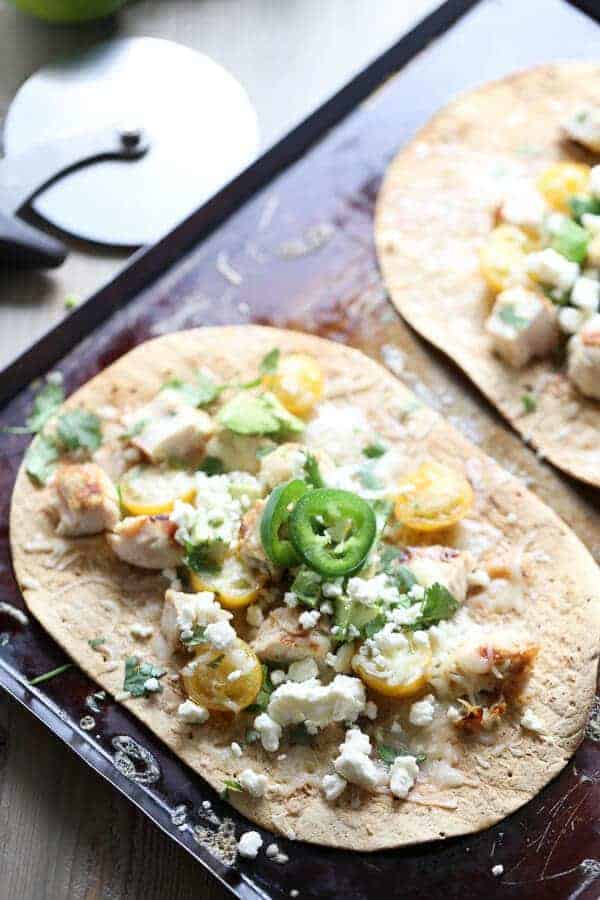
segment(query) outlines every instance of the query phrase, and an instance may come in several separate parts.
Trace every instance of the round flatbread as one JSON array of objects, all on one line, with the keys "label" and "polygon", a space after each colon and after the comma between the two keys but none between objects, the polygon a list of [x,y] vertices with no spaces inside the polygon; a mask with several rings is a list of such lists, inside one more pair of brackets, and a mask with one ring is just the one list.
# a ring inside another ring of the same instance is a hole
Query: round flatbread
[{"label": "round flatbread", "polygon": [[[282,742],[281,753],[266,753],[258,742],[246,745],[242,761],[230,752],[231,741],[243,741],[247,722],[213,714],[205,725],[186,725],[175,714],[183,698],[177,666],[165,651],[160,632],[160,616],[167,581],[161,574],[135,569],[115,558],[103,536],[58,539],[45,512],[50,488],[35,487],[21,466],[12,498],[10,530],[14,569],[29,610],[82,669],[115,697],[122,691],[124,659],[134,653],[168,668],[161,694],[125,700],[126,707],[160,737],[171,750],[219,791],[245,767],[268,776],[268,789],[262,799],[230,791],[230,802],[252,821],[287,836],[320,844],[364,851],[400,846],[482,830],[524,804],[561,770],[581,740],[595,690],[599,617],[599,573],[590,555],[564,523],[517,480],[414,397],[407,388],[376,363],[353,349],[299,333],[256,327],[201,328],[167,335],[140,345],[75,392],[65,404],[67,409],[81,406],[113,417],[124,409],[149,401],[169,378],[190,379],[201,365],[225,380],[253,378],[261,360],[273,347],[312,354],[324,369],[327,403],[358,406],[376,433],[406,461],[406,471],[430,459],[465,470],[476,498],[467,523],[445,534],[448,545],[465,546],[482,560],[497,552],[511,564],[514,579],[501,604],[485,601],[485,590],[472,601],[475,616],[493,622],[517,622],[540,649],[521,706],[503,719],[491,740],[464,739],[464,751],[453,769],[456,784],[443,787],[419,782],[403,802],[385,793],[361,793],[359,808],[348,791],[335,804],[325,801],[320,785],[345,736],[342,725],[329,725],[310,744]],[[524,729],[519,720],[525,705],[544,723],[542,734]],[[153,627],[153,636],[143,641],[130,632],[136,623]],[[250,627],[241,613],[234,622],[241,636],[247,638]],[[89,645],[99,636],[106,636],[109,653]]]},{"label": "round flatbread", "polygon": [[[538,174],[555,160],[595,161],[591,156],[563,138],[560,125],[580,107],[597,102],[600,79],[600,66],[592,63],[567,63],[546,65],[518,73],[460,96],[433,118],[398,155],[389,167],[377,203],[375,230],[379,262],[392,302],[413,328],[456,362],[531,445],[562,470],[590,484],[600,485],[600,404],[581,395],[563,370],[548,360],[536,361],[516,371],[492,353],[490,339],[483,327],[492,305],[479,268],[478,252],[494,225],[494,215],[511,184],[525,179],[534,183]],[[524,409],[522,396],[534,392],[537,401],[536,410]]]}]

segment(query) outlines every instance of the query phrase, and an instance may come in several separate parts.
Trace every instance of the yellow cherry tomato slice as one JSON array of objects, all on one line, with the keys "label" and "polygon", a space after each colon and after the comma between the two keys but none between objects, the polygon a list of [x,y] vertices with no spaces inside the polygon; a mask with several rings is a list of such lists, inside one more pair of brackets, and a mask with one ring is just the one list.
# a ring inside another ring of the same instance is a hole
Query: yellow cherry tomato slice
[{"label": "yellow cherry tomato slice", "polygon": [[251,571],[235,556],[226,556],[221,569],[214,572],[208,571],[198,572],[190,571],[190,581],[192,588],[196,591],[210,591],[215,593],[220,604],[227,609],[237,609],[247,606],[255,600],[262,586],[261,579]]},{"label": "yellow cherry tomato slice", "polygon": [[502,224],[492,230],[485,245],[480,249],[480,270],[489,288],[495,293],[501,292],[511,285],[519,283],[525,279],[525,258],[527,253],[536,248],[530,236],[522,229],[512,225]]},{"label": "yellow cherry tomato slice", "polygon": [[408,475],[398,487],[395,502],[395,517],[401,524],[415,531],[428,532],[444,529],[456,523],[467,514],[473,502],[473,490],[463,474],[445,465],[435,462],[426,462],[415,471]]},{"label": "yellow cherry tomato slice", "polygon": [[392,650],[377,657],[377,661],[364,657],[360,654],[354,657],[352,665],[355,672],[370,689],[382,695],[395,698],[409,698],[421,693],[427,684],[430,675],[431,663],[431,651],[428,644],[416,646],[409,638],[407,647]]},{"label": "yellow cherry tomato slice", "polygon": [[584,164],[569,162],[560,162],[552,165],[541,174],[537,183],[538,189],[552,208],[561,212],[569,213],[569,198],[576,194],[585,194],[589,192],[590,167]]},{"label": "yellow cherry tomato slice", "polygon": [[306,354],[294,353],[282,357],[275,373],[266,375],[263,381],[264,385],[275,394],[288,411],[299,416],[305,416],[310,413],[323,394],[324,380],[322,369],[314,358]]},{"label": "yellow cherry tomato slice", "polygon": [[122,506],[129,515],[154,515],[171,512],[176,500],[191,501],[195,494],[195,480],[192,474],[179,469],[173,469],[149,465],[139,465],[126,472],[119,485]]},{"label": "yellow cherry tomato slice", "polygon": [[[182,678],[187,695],[193,702],[210,710],[238,712],[254,702],[262,686],[263,673],[261,664],[251,647],[241,639],[236,638],[234,644],[225,651],[220,651],[211,646],[205,647],[200,645],[192,661],[182,670]],[[232,680],[228,677],[232,672],[241,673]]]}]

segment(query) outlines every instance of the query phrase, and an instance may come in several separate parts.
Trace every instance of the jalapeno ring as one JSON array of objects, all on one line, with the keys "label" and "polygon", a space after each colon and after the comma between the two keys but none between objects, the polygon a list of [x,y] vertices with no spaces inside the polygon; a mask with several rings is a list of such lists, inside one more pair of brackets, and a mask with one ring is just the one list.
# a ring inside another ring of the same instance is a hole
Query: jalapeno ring
[{"label": "jalapeno ring", "polygon": [[307,485],[304,481],[297,479],[284,484],[278,485],[272,492],[264,509],[260,525],[260,535],[262,544],[266,554],[272,562],[279,566],[289,567],[300,564],[301,559],[290,539],[285,533],[288,529],[290,516],[298,500],[309,490]]},{"label": "jalapeno ring", "polygon": [[322,575],[330,577],[339,577],[356,571],[364,562],[376,537],[376,519],[372,506],[362,498],[351,492],[338,489],[321,488],[309,491],[299,498],[289,519],[289,531],[292,543],[297,552],[309,566]]}]

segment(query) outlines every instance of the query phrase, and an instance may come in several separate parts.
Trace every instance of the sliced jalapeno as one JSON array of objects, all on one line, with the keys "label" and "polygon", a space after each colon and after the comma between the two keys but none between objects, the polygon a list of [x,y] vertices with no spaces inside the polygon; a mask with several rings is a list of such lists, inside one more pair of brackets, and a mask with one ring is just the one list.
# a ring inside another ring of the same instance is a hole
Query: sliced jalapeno
[{"label": "sliced jalapeno", "polygon": [[304,481],[297,479],[290,482],[277,486],[272,492],[268,500],[261,519],[260,530],[261,541],[266,554],[272,562],[280,566],[289,567],[300,564],[301,560],[289,537],[289,522],[290,516],[299,498],[308,491],[308,487]]},{"label": "sliced jalapeno", "polygon": [[369,552],[376,535],[376,518],[371,505],[354,493],[337,489],[322,488],[309,491],[298,500],[289,520],[289,531],[293,546],[308,565],[322,575],[337,577],[354,572],[361,566]]}]

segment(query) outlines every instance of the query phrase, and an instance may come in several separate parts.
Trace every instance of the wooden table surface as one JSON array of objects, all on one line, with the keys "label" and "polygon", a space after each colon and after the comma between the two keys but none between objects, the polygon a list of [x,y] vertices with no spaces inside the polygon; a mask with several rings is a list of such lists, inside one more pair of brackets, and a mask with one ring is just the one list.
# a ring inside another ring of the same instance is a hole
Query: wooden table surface
[{"label": "wooden table surface", "polygon": [[[20,15],[4,0],[0,0],[0,119],[19,85],[37,68],[58,55],[113,34],[153,35],[177,40],[207,53],[230,69],[245,85],[258,111],[263,147],[285,132],[435,5],[435,0],[307,0],[150,0],[130,4],[116,20],[84,27],[50,27]],[[95,900],[197,898],[215,900],[229,896],[207,878],[202,868],[72,754],[37,721],[6,696],[0,694],[0,897],[12,900]],[[122,266],[127,257],[72,243],[68,262],[52,273],[3,272],[0,281],[0,365],[5,365],[66,313],[63,300],[69,293],[85,297]]]}]

